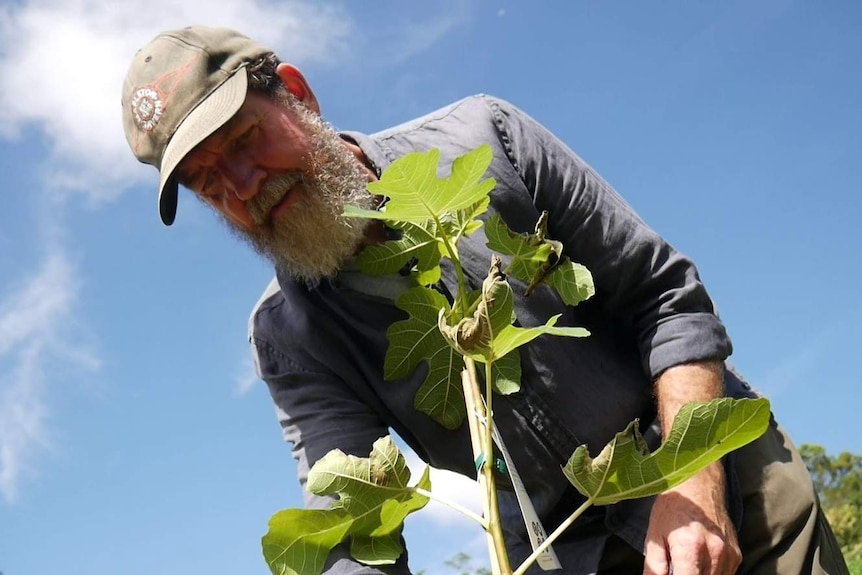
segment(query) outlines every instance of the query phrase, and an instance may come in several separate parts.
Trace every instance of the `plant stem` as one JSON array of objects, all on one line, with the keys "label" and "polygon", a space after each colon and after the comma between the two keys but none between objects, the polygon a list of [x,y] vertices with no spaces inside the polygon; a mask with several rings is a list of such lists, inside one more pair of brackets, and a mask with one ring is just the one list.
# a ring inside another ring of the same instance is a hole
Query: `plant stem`
[{"label": "plant stem", "polygon": [[487,533],[487,540],[492,571],[492,575],[511,575],[512,572],[506,549],[499,512],[497,493],[493,471],[493,440],[490,428],[490,413],[484,409],[476,375],[475,361],[465,355],[464,359],[466,368],[462,373],[462,384],[464,388],[466,406],[474,457],[478,458],[483,455],[485,459],[482,465],[477,479],[484,493],[483,502],[483,509],[488,522]]},{"label": "plant stem", "polygon": [[581,515],[586,509],[592,505],[592,501],[588,499],[551,533],[519,567],[514,571],[513,575],[523,575],[526,571],[547,548]]},{"label": "plant stem", "polygon": [[[486,529],[492,575],[511,575],[512,573],[503,535],[499,512],[497,492],[494,477],[492,423],[490,404],[492,392],[492,381],[490,377],[490,362],[487,366],[487,407],[483,407],[482,396],[479,388],[474,359],[464,356],[465,369],[462,373],[462,383],[464,390],[472,446],[475,460],[484,454],[485,460],[477,477],[480,489],[484,491],[483,509],[487,524]],[[445,228],[435,214],[434,219],[446,249],[456,271],[459,289],[458,294],[463,318],[469,314],[466,297],[466,283],[457,250],[457,244],[460,234],[453,241],[445,232]]]},{"label": "plant stem", "polygon": [[457,503],[445,499],[435,495],[431,492],[419,487],[412,487],[411,490],[416,493],[424,496],[434,501],[461,513],[471,519],[475,521],[486,530],[488,529],[488,523],[486,519],[478,515],[472,511],[464,507]]},{"label": "plant stem", "polygon": [[465,298],[460,296],[466,293],[466,283],[457,250],[457,241],[460,236],[456,237],[454,243],[445,232],[445,228],[438,217],[435,214],[433,217],[441,238],[456,271],[459,287],[458,292],[462,308],[462,314],[465,318],[468,314]]}]

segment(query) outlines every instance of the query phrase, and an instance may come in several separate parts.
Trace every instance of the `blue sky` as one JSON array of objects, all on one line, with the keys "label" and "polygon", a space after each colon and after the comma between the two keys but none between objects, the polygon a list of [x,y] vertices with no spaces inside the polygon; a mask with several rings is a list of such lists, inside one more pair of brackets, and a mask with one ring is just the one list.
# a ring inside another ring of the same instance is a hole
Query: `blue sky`
[{"label": "blue sky", "polygon": [[[131,54],[160,30],[195,23],[231,25],[265,41],[304,70],[329,121],[339,128],[374,132],[480,91],[510,100],[546,125],[596,168],[653,227],[695,260],[735,343],[733,360],[752,383],[771,397],[778,419],[797,441],[860,453],[858,344],[862,343],[862,305],[858,296],[862,175],[861,5],[852,1],[822,3],[782,0],[714,2],[441,2],[303,3],[228,0],[118,4],[77,0],[39,0],[0,3],[0,173],[4,208],[0,212],[0,570],[6,575],[44,575],[61,567],[66,575],[267,573],[258,545],[271,513],[300,503],[289,447],[284,444],[264,385],[254,380],[245,334],[248,312],[272,274],[267,264],[226,234],[211,214],[185,195],[174,227],[163,228],[156,212],[156,171],[134,162],[123,141],[118,93]],[[440,561],[462,549],[481,554],[474,526],[436,509],[408,522],[413,567],[441,573]],[[443,477],[438,484],[461,497],[467,489]]]}]

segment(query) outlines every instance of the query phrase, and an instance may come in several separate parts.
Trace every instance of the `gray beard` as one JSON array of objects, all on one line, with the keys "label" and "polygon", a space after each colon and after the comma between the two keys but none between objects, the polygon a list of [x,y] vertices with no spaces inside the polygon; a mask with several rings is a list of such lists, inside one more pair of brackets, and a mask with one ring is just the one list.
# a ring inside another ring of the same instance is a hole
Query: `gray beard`
[{"label": "gray beard", "polygon": [[[308,157],[309,172],[286,172],[267,181],[256,196],[245,205],[257,227],[252,233],[240,228],[228,220],[223,218],[236,235],[247,242],[259,253],[273,262],[277,269],[298,280],[315,281],[336,275],[343,264],[356,252],[372,220],[347,218],[342,215],[344,206],[352,204],[365,208],[373,208],[375,199],[366,189],[368,177],[360,163],[333,129],[317,114],[284,90],[274,96],[277,101],[293,110],[300,124],[315,144]],[[292,187],[291,205],[275,222],[270,216],[271,209],[281,201]]]}]

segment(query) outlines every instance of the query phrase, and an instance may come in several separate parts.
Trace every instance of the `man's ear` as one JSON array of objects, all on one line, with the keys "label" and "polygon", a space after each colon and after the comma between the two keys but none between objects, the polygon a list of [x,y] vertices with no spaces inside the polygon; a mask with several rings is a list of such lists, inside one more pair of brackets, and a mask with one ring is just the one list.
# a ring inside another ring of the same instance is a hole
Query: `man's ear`
[{"label": "man's ear", "polygon": [[319,105],[315,96],[300,70],[291,64],[285,63],[280,63],[276,69],[276,73],[288,90],[301,101],[305,103],[310,108],[319,114],[320,112]]}]

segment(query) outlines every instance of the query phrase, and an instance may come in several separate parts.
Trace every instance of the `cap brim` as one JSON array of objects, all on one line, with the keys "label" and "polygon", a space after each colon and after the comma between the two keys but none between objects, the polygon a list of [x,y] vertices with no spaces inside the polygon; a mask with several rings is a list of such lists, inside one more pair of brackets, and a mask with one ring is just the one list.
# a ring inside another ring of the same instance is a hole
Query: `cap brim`
[{"label": "cap brim", "polygon": [[171,225],[175,219],[178,195],[178,185],[173,173],[181,161],[201,142],[217,130],[233,117],[245,101],[248,83],[247,74],[244,68],[240,68],[195,108],[180,124],[165,149],[160,168],[159,203],[159,211],[162,222],[166,225]]}]

